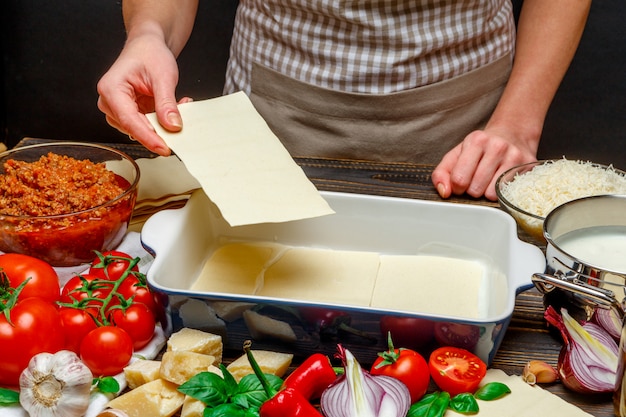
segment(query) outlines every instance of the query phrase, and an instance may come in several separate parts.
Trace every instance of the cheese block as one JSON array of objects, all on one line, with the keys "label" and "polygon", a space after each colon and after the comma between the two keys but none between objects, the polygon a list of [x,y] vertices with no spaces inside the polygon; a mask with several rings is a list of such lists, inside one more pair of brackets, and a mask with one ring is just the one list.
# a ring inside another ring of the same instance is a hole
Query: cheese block
[{"label": "cheese block", "polygon": [[141,359],[133,362],[124,368],[124,375],[129,388],[134,389],[148,382],[154,381],[160,377],[160,372],[161,362],[154,360],[145,360]]},{"label": "cheese block", "polygon": [[277,339],[282,341],[291,343],[297,341],[297,337],[291,326],[286,322],[262,315],[252,310],[248,310],[243,313],[243,317],[247,327],[253,339],[257,340],[270,339]]},{"label": "cheese block", "polygon": [[176,385],[162,379],[158,379],[142,385],[110,401],[106,406],[124,411],[130,417],[169,417],[174,415],[181,409],[185,395],[178,391]]},{"label": "cheese block", "polygon": [[198,373],[208,371],[209,367],[215,364],[215,357],[211,355],[207,355],[189,351],[167,351],[163,354],[160,369],[160,374],[161,378],[178,385],[182,384]]},{"label": "cheese block", "polygon": [[200,401],[189,396],[186,396],[183,403],[180,415],[180,417],[203,417],[204,410],[206,407],[204,403]]},{"label": "cheese block", "polygon": [[222,339],[220,335],[213,334],[190,328],[183,328],[177,332],[173,333],[168,340],[167,345],[167,351],[189,351],[207,355],[211,355],[215,357],[215,363],[220,363],[222,359],[222,351],[223,347],[222,343]]},{"label": "cheese block", "polygon": [[[252,350],[253,356],[264,373],[271,374],[281,377],[284,375],[291,364],[293,358],[293,354],[261,350]],[[238,381],[246,375],[254,373],[249,362],[246,354],[244,354],[227,366],[227,370],[232,374],[234,378]]]}]

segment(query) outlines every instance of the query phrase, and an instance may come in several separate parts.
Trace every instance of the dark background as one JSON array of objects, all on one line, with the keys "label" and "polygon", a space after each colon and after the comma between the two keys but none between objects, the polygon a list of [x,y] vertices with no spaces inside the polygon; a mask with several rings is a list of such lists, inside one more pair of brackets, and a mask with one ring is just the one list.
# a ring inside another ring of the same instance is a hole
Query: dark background
[{"label": "dark background", "polygon": [[[96,82],[116,58],[125,40],[120,0],[77,0],[55,1],[31,0],[2,0],[2,61],[1,110],[2,141],[11,147],[24,137],[34,137],[101,142],[128,141],[127,137],[108,126],[96,106],[97,97]],[[626,23],[626,2],[622,0],[593,1],[590,18],[577,54],[548,114],[538,158],[565,157],[612,164],[621,168],[626,168],[623,156],[626,149]],[[179,58],[181,78],[177,96],[190,96],[197,100],[214,97],[221,93],[236,0],[205,0],[200,2],[198,21],[189,43]],[[518,10],[520,0],[513,0]]]}]

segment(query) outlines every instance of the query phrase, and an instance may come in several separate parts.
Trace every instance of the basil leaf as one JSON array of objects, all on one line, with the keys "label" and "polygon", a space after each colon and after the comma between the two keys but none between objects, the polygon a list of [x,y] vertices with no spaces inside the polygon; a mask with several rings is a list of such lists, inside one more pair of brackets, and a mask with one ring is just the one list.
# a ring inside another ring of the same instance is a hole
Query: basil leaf
[{"label": "basil leaf", "polygon": [[472,394],[468,393],[461,393],[452,398],[450,402],[449,407],[453,410],[459,413],[466,414],[474,414],[478,413],[479,409],[478,403]]},{"label": "basil leaf", "polygon": [[443,416],[450,402],[450,395],[446,392],[435,392],[424,396],[421,400],[411,406],[407,414],[407,417],[439,417]]},{"label": "basil leaf", "polygon": [[211,372],[200,372],[178,387],[178,391],[182,393],[190,396],[195,399],[202,401],[207,407],[212,408],[227,403],[229,399],[228,390],[228,384],[218,375]]},{"label": "basil leaf", "polygon": [[[269,399],[266,392],[257,376],[253,374],[250,374],[243,377],[239,382],[237,394],[233,395],[232,400],[233,402],[238,404],[244,408],[255,407],[259,408],[263,403]],[[276,391],[280,389],[283,383],[283,380],[275,375],[265,374],[267,380],[271,387]]]},{"label": "basil leaf", "polygon": [[19,403],[19,392],[13,390],[2,388],[0,388],[0,405],[5,406],[11,405],[14,404]]},{"label": "basil leaf", "polygon": [[94,379],[94,383],[97,389],[103,393],[116,393],[120,391],[120,386],[118,381],[114,378],[109,376],[110,377],[103,377]]},{"label": "basil leaf", "polygon": [[221,404],[215,407],[210,408],[206,407],[203,413],[203,417],[247,417],[246,410],[242,408],[235,404],[229,403],[225,404]]},{"label": "basil leaf", "polygon": [[235,395],[238,391],[238,383],[230,372],[223,363],[219,363],[219,367],[222,373],[223,378],[226,384],[227,390],[229,396]]},{"label": "basil leaf", "polygon": [[486,384],[475,392],[474,396],[478,399],[485,401],[489,401],[494,400],[500,398],[505,395],[511,393],[510,388],[505,384],[498,382],[491,382]]}]

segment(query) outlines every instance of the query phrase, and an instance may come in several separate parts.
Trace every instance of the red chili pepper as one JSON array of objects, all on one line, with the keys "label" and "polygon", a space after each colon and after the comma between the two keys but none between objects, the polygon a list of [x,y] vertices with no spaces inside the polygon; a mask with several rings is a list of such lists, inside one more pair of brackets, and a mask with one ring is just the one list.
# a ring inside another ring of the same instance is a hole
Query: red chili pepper
[{"label": "red chili pepper", "polygon": [[286,388],[280,391],[269,400],[262,405],[259,411],[260,417],[321,417],[321,413],[299,392],[292,388]]},{"label": "red chili pepper", "polygon": [[315,353],[310,356],[284,380],[283,389],[294,389],[302,394],[306,399],[310,400],[319,398],[325,389],[336,380],[337,375],[327,356],[321,353]]},{"label": "red chili pepper", "polygon": [[277,392],[272,388],[263,372],[254,358],[250,349],[252,344],[249,340],[244,343],[244,350],[251,366],[255,374],[261,383],[269,399],[263,403],[259,410],[260,417],[321,417],[321,413],[299,392],[292,388],[285,388]]}]

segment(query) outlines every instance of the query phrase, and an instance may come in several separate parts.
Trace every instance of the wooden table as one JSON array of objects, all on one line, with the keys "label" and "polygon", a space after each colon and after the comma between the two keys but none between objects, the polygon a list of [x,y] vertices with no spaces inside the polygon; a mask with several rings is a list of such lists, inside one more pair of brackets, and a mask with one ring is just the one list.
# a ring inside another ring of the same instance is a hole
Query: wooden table
[{"label": "wooden table", "polygon": [[[431,183],[430,176],[433,166],[399,163],[380,163],[340,160],[303,158],[296,158],[297,162],[316,186],[321,190],[330,191],[379,195],[437,201],[441,200]],[[517,296],[515,309],[508,330],[492,364],[493,368],[501,369],[509,374],[521,374],[523,367],[529,360],[538,359],[556,365],[562,342],[558,335],[548,331],[543,316],[543,299],[537,290],[531,289]],[[597,417],[614,417],[611,395],[582,395],[570,392],[559,383],[543,387]],[[138,144],[117,144],[114,145],[134,157],[154,157]],[[467,197],[452,197],[448,202],[486,205],[497,207],[497,203],[481,199],[474,199]],[[28,138],[23,140],[18,146],[41,142],[45,140]],[[541,242],[533,242],[531,238],[519,229],[520,238],[540,246]]]}]

